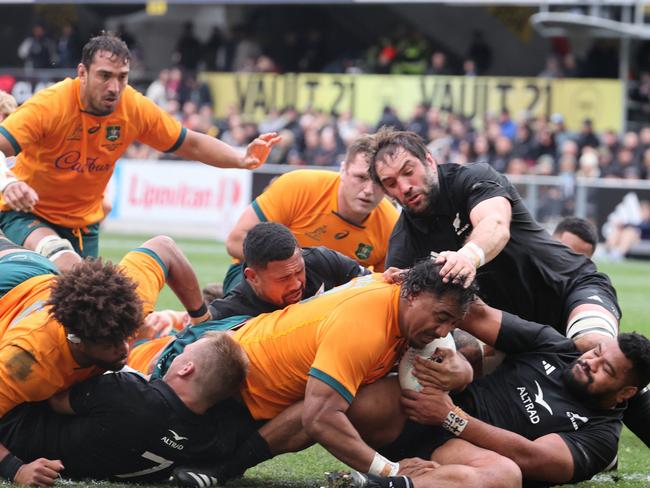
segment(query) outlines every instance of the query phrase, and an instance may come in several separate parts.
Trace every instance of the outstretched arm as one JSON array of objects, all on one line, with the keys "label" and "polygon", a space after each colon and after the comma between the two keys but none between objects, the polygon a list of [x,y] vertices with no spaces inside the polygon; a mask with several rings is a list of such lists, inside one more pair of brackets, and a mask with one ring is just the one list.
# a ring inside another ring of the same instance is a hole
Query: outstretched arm
[{"label": "outstretched arm", "polygon": [[274,133],[267,133],[261,135],[250,143],[244,153],[229,145],[213,137],[188,129],[185,139],[175,154],[189,160],[201,161],[206,164],[222,168],[232,168],[253,169],[262,165],[266,160],[272,148],[281,139]]}]

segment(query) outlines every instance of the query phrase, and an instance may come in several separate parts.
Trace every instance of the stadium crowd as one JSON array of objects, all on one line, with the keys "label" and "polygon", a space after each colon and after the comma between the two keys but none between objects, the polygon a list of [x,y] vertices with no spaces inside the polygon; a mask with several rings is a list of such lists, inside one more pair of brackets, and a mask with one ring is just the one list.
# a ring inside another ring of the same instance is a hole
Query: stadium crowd
[{"label": "stadium crowd", "polygon": [[[581,234],[571,226],[558,230],[562,242],[552,238],[528,212],[518,192],[503,173],[512,173],[515,145],[523,165],[559,172],[565,160],[595,158],[602,143],[586,120],[579,135],[568,134],[560,118],[533,121],[536,136],[527,147],[526,124],[518,126],[506,111],[486,121],[484,134],[475,134],[460,118],[421,107],[405,128],[390,109],[384,112],[380,130],[352,128],[331,164],[344,160],[339,172],[303,169],[282,175],[244,210],[225,244],[241,276],[224,297],[206,304],[191,264],[171,238],[158,235],[127,253],[118,265],[96,259],[104,191],[117,160],[134,140],[206,165],[251,170],[272,159],[278,147],[288,153],[299,138],[291,129],[321,133],[330,126],[332,142],[343,138],[337,125],[317,127],[324,114],[275,114],[247,133],[233,112],[219,142],[208,118],[210,104],[196,79],[181,81],[188,90],[184,102],[167,98],[167,84],[162,81],[164,107],[175,101],[178,111],[205,123],[199,130],[127,86],[131,55],[124,41],[105,33],[85,44],[76,77],[40,91],[0,124],[0,203],[0,477],[19,484],[49,487],[62,475],[148,482],[172,478],[184,488],[205,488],[222,484],[269,458],[317,443],[356,471],[346,485],[358,488],[503,487],[542,486],[583,481],[615,464],[622,421],[648,445],[650,340],[638,333],[619,333],[620,310],[612,281],[589,260],[594,243],[574,253]],[[186,308],[186,327],[167,336],[149,329],[155,302],[166,283]],[[410,390],[389,374],[400,358],[411,362],[422,390]],[[418,350],[454,332],[456,348],[439,348],[429,358],[403,354],[408,347]],[[625,141],[615,153],[631,153],[648,141]],[[498,355],[503,361],[495,370],[487,369]],[[491,136],[497,157],[488,159]],[[403,207],[399,215],[386,195]],[[17,157],[9,170],[5,156]]]},{"label": "stadium crowd", "polygon": [[[555,113],[549,117],[541,116],[514,115],[505,110],[498,114],[488,114],[484,120],[472,121],[424,104],[417,106],[409,117],[400,117],[394,107],[386,106],[380,119],[372,126],[356,119],[348,112],[333,114],[310,110],[301,113],[292,107],[271,111],[259,124],[249,120],[233,106],[225,118],[215,118],[209,87],[191,75],[184,76],[179,68],[162,71],[146,92],[147,96],[187,127],[219,138],[236,147],[244,147],[260,133],[272,131],[282,134],[282,143],[275,147],[269,158],[270,163],[304,166],[337,166],[350,143],[361,135],[373,132],[384,125],[415,132],[428,142],[438,161],[462,164],[479,161],[488,163],[498,171],[507,174],[528,174],[637,179],[650,179],[650,126],[620,135],[611,130],[596,133],[591,120],[585,118],[578,133],[569,131],[565,125],[563,114]],[[165,156],[135,145],[127,153],[127,157],[156,159]]]}]

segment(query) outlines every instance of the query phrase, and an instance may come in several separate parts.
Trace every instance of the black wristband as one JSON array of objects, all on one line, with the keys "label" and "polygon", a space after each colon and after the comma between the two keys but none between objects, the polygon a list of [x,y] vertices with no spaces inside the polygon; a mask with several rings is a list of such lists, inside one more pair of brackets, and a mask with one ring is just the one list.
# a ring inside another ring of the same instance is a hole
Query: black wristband
[{"label": "black wristband", "polygon": [[0,477],[4,478],[10,482],[13,482],[16,474],[20,467],[24,465],[24,462],[17,457],[10,453],[8,453],[0,462]]},{"label": "black wristband", "polygon": [[192,311],[188,310],[188,313],[191,318],[197,318],[202,317],[208,312],[207,307],[205,303],[202,303],[201,307],[197,309]]}]

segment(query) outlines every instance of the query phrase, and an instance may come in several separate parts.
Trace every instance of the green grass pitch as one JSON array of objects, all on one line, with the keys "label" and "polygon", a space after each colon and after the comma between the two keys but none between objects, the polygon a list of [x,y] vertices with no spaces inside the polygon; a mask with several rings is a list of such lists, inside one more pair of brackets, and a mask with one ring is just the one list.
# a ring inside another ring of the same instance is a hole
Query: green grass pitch
[{"label": "green grass pitch", "polygon": [[[244,478],[227,484],[233,488],[264,487],[272,488],[291,487],[318,487],[324,485],[324,472],[345,468],[345,467],[320,447],[313,447],[300,453],[280,456],[248,471]],[[650,262],[632,261],[619,264],[600,263],[599,268],[610,275],[617,289],[620,303],[624,313],[622,329],[628,331],[635,330],[650,336]],[[596,479],[573,486],[581,488],[638,488],[650,486],[650,451],[632,434],[625,429],[619,448],[619,472],[598,475]],[[212,281],[221,281],[230,262],[223,245],[214,241],[179,239],[177,241],[192,263],[202,285]],[[111,259],[118,259],[128,250],[139,245],[146,238],[112,235],[102,235],[101,254]],[[179,303],[169,290],[165,288],[159,300],[157,309],[179,307]],[[121,485],[107,483],[92,483],[92,487],[117,488]],[[79,483],[74,486],[85,486]]]}]

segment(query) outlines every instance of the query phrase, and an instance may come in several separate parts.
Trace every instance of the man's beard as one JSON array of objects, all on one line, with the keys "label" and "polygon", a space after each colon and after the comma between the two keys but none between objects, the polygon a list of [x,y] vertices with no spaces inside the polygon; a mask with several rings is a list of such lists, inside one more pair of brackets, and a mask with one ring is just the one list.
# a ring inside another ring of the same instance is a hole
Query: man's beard
[{"label": "man's beard", "polygon": [[436,173],[431,172],[426,175],[426,194],[427,204],[424,208],[416,210],[409,207],[403,204],[401,205],[404,212],[415,217],[423,215],[427,215],[433,213],[433,210],[440,194],[438,178]]},{"label": "man's beard", "polygon": [[[598,405],[603,395],[593,393],[588,390],[589,386],[595,382],[591,372],[587,366],[583,367],[584,361],[577,359],[562,371],[562,379],[565,385],[574,396],[583,403],[594,405]],[[587,378],[587,382],[580,382],[576,377],[573,371],[574,367],[579,364],[581,369]]]}]

